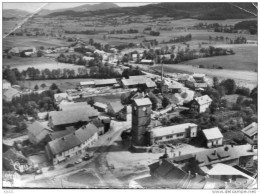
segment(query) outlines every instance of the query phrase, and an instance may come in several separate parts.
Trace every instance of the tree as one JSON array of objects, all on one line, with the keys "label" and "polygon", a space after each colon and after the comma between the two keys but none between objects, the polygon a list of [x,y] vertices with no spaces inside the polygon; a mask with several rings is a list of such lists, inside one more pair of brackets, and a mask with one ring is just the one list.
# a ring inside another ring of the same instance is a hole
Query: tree
[{"label": "tree", "polygon": [[213,86],[216,90],[218,88],[219,84],[219,79],[217,77],[213,77]]},{"label": "tree", "polygon": [[44,84],[43,82],[40,86],[41,88],[45,88],[46,86],[45,82]]},{"label": "tree", "polygon": [[50,90],[54,90],[58,89],[58,86],[54,83],[50,86]]},{"label": "tree", "polygon": [[224,86],[225,90],[226,88],[227,94],[234,94],[236,90],[237,87],[235,81],[231,79],[227,79],[227,80],[222,81],[220,85]]},{"label": "tree", "polygon": [[238,105],[241,105],[244,99],[244,97],[243,96],[239,96],[236,101],[237,106]]},{"label": "tree", "polygon": [[38,90],[39,88],[40,87],[36,84],[34,88],[34,90]]},{"label": "tree", "polygon": [[42,57],[43,55],[43,51],[42,50],[38,50],[37,53],[37,57]]},{"label": "tree", "polygon": [[162,105],[165,109],[169,104],[171,104],[168,98],[166,97],[165,96],[162,100]]}]

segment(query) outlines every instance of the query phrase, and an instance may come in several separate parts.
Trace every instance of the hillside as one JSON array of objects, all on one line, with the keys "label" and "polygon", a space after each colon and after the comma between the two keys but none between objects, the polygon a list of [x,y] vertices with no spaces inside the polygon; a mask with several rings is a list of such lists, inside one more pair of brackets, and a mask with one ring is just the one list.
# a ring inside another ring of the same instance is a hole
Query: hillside
[{"label": "hillside", "polygon": [[[118,8],[119,6],[113,3],[105,2],[103,3],[96,4],[90,5],[92,4],[87,4],[75,7],[63,9],[58,9],[54,10],[44,9],[39,12],[38,15],[42,15],[42,16],[50,14],[63,12],[66,13],[80,12],[93,11],[109,9],[114,8]],[[51,6],[51,5],[52,4],[48,5]]]},{"label": "hillside", "polygon": [[89,12],[81,11],[74,10],[68,11],[68,10],[56,12],[47,15],[47,17],[53,17],[65,15],[73,17],[83,17],[97,15],[115,14],[136,15],[149,15],[153,17],[161,17],[165,16],[172,17],[176,19],[181,19],[190,18],[207,20],[236,19],[243,19],[255,17],[255,16],[237,7],[238,6],[244,9],[249,10],[252,12],[257,13],[257,11],[251,3],[160,3],[156,4],[151,4],[143,6],[137,7],[120,7],[112,8],[104,10],[97,10],[93,11],[89,10]]},{"label": "hillside", "polygon": [[2,16],[4,19],[11,18],[18,18],[25,17],[27,15],[31,13],[22,10],[16,9],[3,9]]}]

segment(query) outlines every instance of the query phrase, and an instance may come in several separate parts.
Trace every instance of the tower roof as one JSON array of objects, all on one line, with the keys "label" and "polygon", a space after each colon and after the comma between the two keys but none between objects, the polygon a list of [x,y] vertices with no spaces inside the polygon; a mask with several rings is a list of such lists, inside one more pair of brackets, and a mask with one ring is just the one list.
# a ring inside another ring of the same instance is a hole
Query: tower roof
[{"label": "tower roof", "polygon": [[149,98],[142,98],[140,99],[135,99],[134,102],[137,106],[143,106],[148,105],[152,105],[152,104]]}]

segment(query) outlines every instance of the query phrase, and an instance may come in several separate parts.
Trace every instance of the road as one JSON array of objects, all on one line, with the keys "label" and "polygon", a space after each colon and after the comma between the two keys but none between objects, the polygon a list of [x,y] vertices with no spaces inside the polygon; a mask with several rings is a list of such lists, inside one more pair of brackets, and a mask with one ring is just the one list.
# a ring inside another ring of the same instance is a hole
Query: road
[{"label": "road", "polygon": [[[83,170],[91,170],[100,180],[99,188],[123,188],[123,184],[110,172],[110,168],[108,165],[106,157],[108,153],[111,146],[113,145],[114,141],[118,139],[122,131],[129,128],[132,122],[122,122],[112,121],[111,125],[113,128],[111,131],[104,135],[103,142],[99,145],[95,145],[98,147],[95,152],[94,157],[88,161],[84,161],[77,165],[70,168],[66,168],[56,169],[52,171],[48,171],[40,175],[33,176],[29,175],[22,180],[22,185],[25,187],[41,187],[62,188],[67,186],[67,183],[65,186],[65,178],[72,174],[75,174]],[[93,188],[94,186],[85,184],[85,187]],[[75,187],[80,187],[80,185],[75,184]]]}]

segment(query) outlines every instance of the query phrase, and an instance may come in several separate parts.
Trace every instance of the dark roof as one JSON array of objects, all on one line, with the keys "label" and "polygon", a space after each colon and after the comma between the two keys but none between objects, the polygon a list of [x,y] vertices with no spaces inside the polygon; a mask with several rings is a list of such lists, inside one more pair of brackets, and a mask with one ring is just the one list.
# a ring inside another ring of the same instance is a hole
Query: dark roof
[{"label": "dark roof", "polygon": [[78,108],[77,110],[61,111],[53,111],[49,113],[49,117],[52,119],[53,125],[59,125],[75,123],[83,121],[83,122],[86,121],[88,122],[90,117],[95,117],[99,115],[98,111],[95,109],[91,107],[87,107],[89,108]]},{"label": "dark roof", "polygon": [[98,131],[97,127],[90,123],[87,125],[82,127],[76,131],[65,136],[54,140],[49,142],[48,145],[52,154],[55,155],[71,149],[82,144],[82,143],[86,141],[96,133],[98,132]]},{"label": "dark roof", "polygon": [[100,119],[94,119],[92,122],[92,124],[99,128],[100,127],[104,127],[104,125]]},{"label": "dark roof", "polygon": [[173,158],[172,161],[177,162],[179,162],[187,160],[192,158],[195,156],[192,154],[185,154],[187,155],[182,155],[176,158]]},{"label": "dark roof", "polygon": [[51,139],[52,140],[60,138],[74,132],[75,130],[75,128],[73,127],[66,127],[66,129],[61,131],[56,131],[52,133],[49,134],[49,136]]},{"label": "dark roof", "polygon": [[11,160],[10,159],[14,161],[15,162],[16,160],[21,161],[27,161],[26,157],[19,151],[15,150],[15,148],[10,148],[9,150],[4,153],[3,154],[3,158],[7,160]]}]

